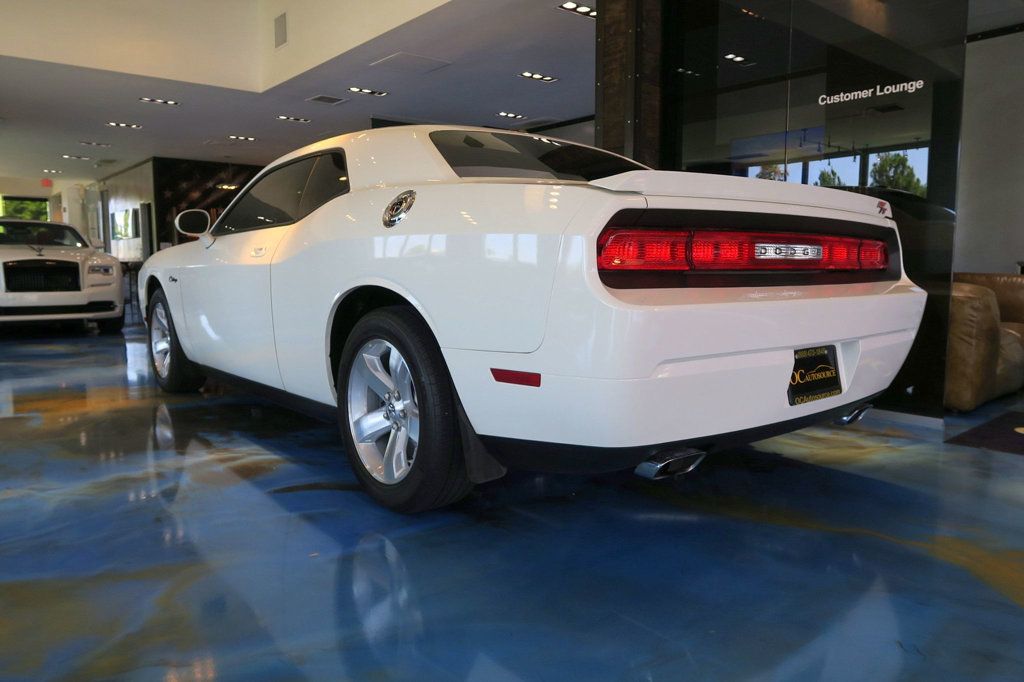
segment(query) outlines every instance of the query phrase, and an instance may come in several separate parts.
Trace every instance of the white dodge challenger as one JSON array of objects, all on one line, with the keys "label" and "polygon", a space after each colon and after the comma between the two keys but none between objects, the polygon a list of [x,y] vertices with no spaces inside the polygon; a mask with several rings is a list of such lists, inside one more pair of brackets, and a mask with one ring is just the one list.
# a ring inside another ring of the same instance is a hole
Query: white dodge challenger
[{"label": "white dodge challenger", "polygon": [[60,223],[0,217],[0,323],[48,321],[87,320],[96,322],[103,333],[118,333],[124,323],[124,304],[121,264],[112,256],[99,252],[72,226]]},{"label": "white dodge challenger", "polygon": [[205,211],[180,213],[177,228],[199,239],[151,256],[140,273],[140,299],[148,321],[152,362],[157,381],[166,391],[196,391],[208,375],[227,376],[311,410],[336,413],[351,464],[368,492],[387,507],[413,512],[445,505],[465,496],[473,483],[497,478],[509,467],[546,471],[598,472],[634,467],[652,477],[680,471],[704,453],[836,417],[854,418],[872,397],[887,388],[906,357],[921,318],[926,295],[903,274],[897,230],[886,202],[835,190],[713,175],[656,171],[606,151],[546,137],[487,129],[407,125],[324,139],[273,162],[248,184],[213,225]]}]

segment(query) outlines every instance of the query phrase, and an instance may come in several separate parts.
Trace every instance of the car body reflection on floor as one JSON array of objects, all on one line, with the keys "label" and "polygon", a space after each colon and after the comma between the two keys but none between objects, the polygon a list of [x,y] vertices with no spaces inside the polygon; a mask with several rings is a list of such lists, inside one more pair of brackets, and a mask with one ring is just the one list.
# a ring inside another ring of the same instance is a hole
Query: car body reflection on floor
[{"label": "car body reflection on floor", "polygon": [[946,445],[913,431],[873,426],[843,430],[818,427],[711,457],[696,474],[671,484],[654,484],[626,475],[575,477],[517,474],[485,487],[451,510],[409,517],[383,510],[362,494],[343,457],[336,428],[217,386],[195,396],[162,396],[148,377],[144,339],[136,328],[124,340],[79,333],[0,332],[0,678],[556,680],[1023,678],[1024,667],[1024,457]]}]

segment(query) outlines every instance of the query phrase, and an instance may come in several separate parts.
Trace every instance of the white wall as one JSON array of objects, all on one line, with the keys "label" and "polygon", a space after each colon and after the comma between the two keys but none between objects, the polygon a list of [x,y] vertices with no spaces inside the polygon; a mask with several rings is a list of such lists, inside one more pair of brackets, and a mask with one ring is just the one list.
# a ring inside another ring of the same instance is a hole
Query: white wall
[{"label": "white wall", "polygon": [[252,91],[260,90],[258,28],[258,0],[105,0],[101,2],[78,0],[0,0],[0,22],[5,28],[0,45],[0,54],[10,56]]},{"label": "white wall", "polygon": [[954,271],[1017,272],[1016,261],[1024,261],[1024,77],[1021,64],[1024,59],[1024,32],[967,44],[960,165],[958,178],[957,219],[954,258]]},{"label": "white wall", "polygon": [[[262,89],[268,89],[446,3],[446,0],[259,0],[259,40],[262,56]],[[288,41],[280,48],[274,47],[274,18],[286,12]]]}]

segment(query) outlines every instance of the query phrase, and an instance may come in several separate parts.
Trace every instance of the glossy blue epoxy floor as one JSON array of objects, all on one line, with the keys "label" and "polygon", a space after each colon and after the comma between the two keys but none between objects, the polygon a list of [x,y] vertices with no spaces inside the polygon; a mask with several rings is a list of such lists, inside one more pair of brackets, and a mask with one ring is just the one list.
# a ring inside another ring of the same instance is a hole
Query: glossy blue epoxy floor
[{"label": "glossy blue epoxy floor", "polygon": [[759,680],[1024,679],[1024,457],[951,446],[896,427],[814,428],[709,459],[695,475],[674,484],[649,484],[627,474],[594,478],[517,475],[481,488],[472,499],[449,511],[408,518],[379,509],[358,491],[333,428],[237,393],[219,391],[183,398],[160,395],[150,378],[140,330],[109,338],[50,330],[0,333],[0,679],[256,680],[633,680],[752,679]]}]

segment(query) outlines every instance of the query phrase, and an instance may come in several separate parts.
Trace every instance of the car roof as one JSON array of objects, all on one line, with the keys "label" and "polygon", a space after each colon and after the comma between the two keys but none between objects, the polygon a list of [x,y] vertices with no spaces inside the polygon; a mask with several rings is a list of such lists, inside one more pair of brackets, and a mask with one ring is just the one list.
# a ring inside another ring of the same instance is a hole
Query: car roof
[{"label": "car roof", "polygon": [[287,154],[270,163],[260,175],[277,166],[308,155],[340,148],[345,151],[351,189],[445,182],[457,182],[461,179],[451,168],[430,140],[430,133],[438,131],[455,131],[497,133],[547,139],[586,147],[579,143],[533,133],[496,128],[431,124],[392,126],[354,132],[328,138],[312,143]]}]

